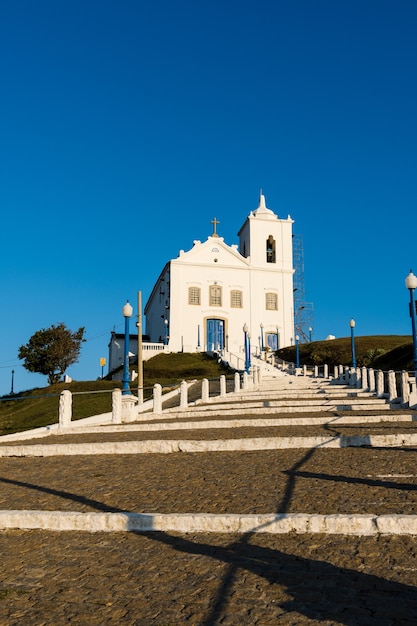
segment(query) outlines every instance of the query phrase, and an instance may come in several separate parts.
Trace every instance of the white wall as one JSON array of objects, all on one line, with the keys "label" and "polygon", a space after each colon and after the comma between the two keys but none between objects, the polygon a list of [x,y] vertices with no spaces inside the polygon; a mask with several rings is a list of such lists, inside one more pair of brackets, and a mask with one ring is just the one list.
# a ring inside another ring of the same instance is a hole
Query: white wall
[{"label": "white wall", "polygon": [[[224,319],[224,332],[229,351],[239,355],[242,351],[244,339],[243,326],[246,322],[251,334],[252,347],[258,344],[261,322],[264,327],[264,334],[273,333],[279,328],[280,346],[291,345],[294,333],[293,314],[292,220],[289,216],[284,221],[267,208],[261,195],[260,207],[247,218],[240,232],[240,246],[244,240],[251,251],[251,256],[246,258],[241,255],[236,246],[228,246],[221,237],[209,236],[205,242],[195,241],[193,247],[187,252],[181,251],[178,257],[167,264],[157,283],[145,308],[146,331],[153,343],[164,337],[164,319],[166,315],[169,320],[169,350],[193,352],[198,349],[198,328],[200,328],[200,349],[205,351],[207,344],[206,323],[209,318]],[[222,287],[223,302],[221,307],[209,306],[209,287],[215,283]],[[270,234],[274,237],[276,245],[276,263],[268,263],[266,257],[266,240]],[[265,309],[265,295],[268,290],[278,294],[278,311],[270,311]],[[190,286],[199,287],[201,291],[201,302],[199,306],[188,304],[188,290]],[[243,308],[231,308],[230,293],[233,288],[243,291]]]}]

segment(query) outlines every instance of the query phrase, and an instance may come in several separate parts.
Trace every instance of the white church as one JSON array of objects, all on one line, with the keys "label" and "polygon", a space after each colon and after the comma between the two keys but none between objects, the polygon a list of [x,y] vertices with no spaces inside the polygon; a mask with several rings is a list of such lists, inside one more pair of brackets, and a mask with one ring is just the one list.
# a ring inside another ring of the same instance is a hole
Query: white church
[{"label": "white church", "polygon": [[155,284],[144,310],[146,318],[146,334],[149,342],[164,344],[170,352],[223,351],[238,355],[242,353],[244,342],[244,327],[250,337],[251,349],[284,347],[294,342],[292,220],[290,216],[283,220],[266,206],[265,196],[261,193],[258,207],[248,215],[238,233],[239,245],[228,245],[217,232],[218,222],[214,217],[212,234],[203,242],[196,240],[190,250],[180,252],[178,257],[167,262]]}]

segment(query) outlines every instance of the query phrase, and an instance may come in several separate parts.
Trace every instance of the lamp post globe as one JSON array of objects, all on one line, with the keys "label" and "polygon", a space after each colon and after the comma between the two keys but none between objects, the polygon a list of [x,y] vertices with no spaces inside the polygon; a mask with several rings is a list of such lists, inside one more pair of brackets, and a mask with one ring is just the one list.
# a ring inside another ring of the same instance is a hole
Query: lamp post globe
[{"label": "lamp post globe", "polygon": [[128,300],[124,306],[123,305],[122,311],[125,321],[124,353],[123,369],[122,388],[122,395],[130,394],[130,390],[129,385],[130,381],[129,370],[129,342],[130,338],[129,331],[129,322],[133,313],[133,309]]},{"label": "lamp post globe", "polygon": [[352,368],[356,369],[357,364],[356,361],[355,343],[354,334],[354,330],[356,323],[354,319],[351,319],[349,324],[351,329],[351,344],[352,364]]},{"label": "lamp post globe", "polygon": [[417,334],[416,311],[416,305],[415,301],[414,292],[417,287],[417,277],[413,273],[411,269],[405,280],[406,287],[409,291],[410,295],[410,301],[409,305],[410,309],[410,314],[412,326],[413,352],[413,368],[416,377],[417,375]]}]

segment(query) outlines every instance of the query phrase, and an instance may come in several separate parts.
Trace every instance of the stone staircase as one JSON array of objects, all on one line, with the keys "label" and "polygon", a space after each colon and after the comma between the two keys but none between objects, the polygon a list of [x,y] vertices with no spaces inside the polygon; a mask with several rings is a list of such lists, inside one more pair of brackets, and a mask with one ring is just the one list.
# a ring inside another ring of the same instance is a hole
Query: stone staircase
[{"label": "stone staircase", "polygon": [[[263,376],[261,384],[251,389],[191,403],[187,408],[173,407],[159,414],[141,413],[136,423],[89,425],[82,421],[71,423],[71,428],[52,430],[42,438],[30,439],[30,432],[14,440],[0,438],[0,455],[3,463],[20,463],[22,485],[32,484],[34,476],[46,472],[41,491],[52,494],[86,490],[90,497],[73,497],[74,502],[90,501],[93,512],[85,512],[85,505],[70,511],[52,510],[49,501],[46,510],[29,509],[0,512],[0,528],[40,528],[121,531],[119,530],[195,532],[309,532],[355,534],[401,533],[417,535],[417,479],[413,451],[417,446],[416,413],[398,408],[368,392],[321,379],[292,376],[280,372],[278,376]],[[99,512],[93,510],[100,490],[95,477],[102,476],[108,474],[104,490],[112,504],[99,503]],[[176,494],[168,512],[147,513],[147,498],[158,508],[171,492]],[[139,511],[130,509],[132,494],[140,491],[143,502]],[[312,482],[304,497],[297,495],[296,484],[304,480]],[[241,482],[239,494],[228,483],[230,475]],[[351,482],[358,486],[348,499],[342,495]],[[64,492],[57,482],[63,471],[67,481]],[[389,484],[385,485],[384,472],[389,467]],[[13,503],[14,493],[12,487],[6,500]],[[147,476],[146,486],[141,483],[142,472]],[[381,501],[372,493],[381,490]],[[396,474],[392,469],[397,463],[400,471]],[[332,500],[337,508],[330,513]],[[161,484],[158,473],[166,476]],[[367,467],[368,479],[361,471]],[[373,499],[370,505],[369,489]]]}]

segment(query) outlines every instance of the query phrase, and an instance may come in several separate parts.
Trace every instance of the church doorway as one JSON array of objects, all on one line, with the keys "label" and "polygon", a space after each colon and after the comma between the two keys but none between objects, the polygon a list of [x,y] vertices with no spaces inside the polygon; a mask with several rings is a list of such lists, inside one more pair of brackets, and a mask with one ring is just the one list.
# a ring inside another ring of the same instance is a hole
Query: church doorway
[{"label": "church doorway", "polygon": [[218,351],[224,349],[224,340],[225,336],[224,329],[224,320],[218,319],[207,319],[206,327],[207,345],[207,351]]},{"label": "church doorway", "polygon": [[267,342],[267,346],[273,351],[277,350],[279,348],[278,343],[278,337],[277,333],[267,333],[267,338],[266,336]]}]

